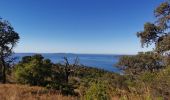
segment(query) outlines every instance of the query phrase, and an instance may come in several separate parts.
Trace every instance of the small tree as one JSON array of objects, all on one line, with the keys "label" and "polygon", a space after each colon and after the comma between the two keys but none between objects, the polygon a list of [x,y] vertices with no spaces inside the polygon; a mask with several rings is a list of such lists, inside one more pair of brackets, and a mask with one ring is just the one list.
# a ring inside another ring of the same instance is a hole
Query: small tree
[{"label": "small tree", "polygon": [[31,56],[27,56],[22,58],[22,61],[17,64],[15,70],[15,74],[16,80],[20,83],[25,84],[36,85],[45,86],[47,83],[49,77],[50,79],[51,75],[52,64],[51,61],[48,59],[44,59],[42,56],[37,54],[38,55]]},{"label": "small tree", "polygon": [[11,56],[13,52],[13,48],[15,47],[19,40],[19,36],[17,32],[14,31],[14,29],[8,21],[1,19],[0,20],[0,62],[2,70],[2,82],[5,83],[6,83],[6,68],[8,67],[7,64],[8,66],[7,61],[8,63],[7,59]]},{"label": "small tree", "polygon": [[[78,62],[78,58],[77,56],[74,62],[74,64],[70,64],[67,57],[64,57],[64,61],[65,63],[64,67],[65,77],[65,82],[68,83],[70,73],[74,71],[73,68],[77,66],[79,61]],[[71,70],[71,68],[72,68],[72,69]]]}]

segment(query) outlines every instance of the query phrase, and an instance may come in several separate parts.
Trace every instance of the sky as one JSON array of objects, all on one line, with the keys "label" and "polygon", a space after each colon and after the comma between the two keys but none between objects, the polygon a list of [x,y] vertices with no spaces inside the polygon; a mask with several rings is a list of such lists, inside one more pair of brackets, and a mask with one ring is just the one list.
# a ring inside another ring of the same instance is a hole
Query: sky
[{"label": "sky", "polygon": [[153,46],[146,48],[141,48],[140,41],[136,36],[136,32],[143,31],[143,24],[146,22],[154,22],[155,18],[153,12],[155,8],[165,0],[0,0],[0,16],[4,19],[9,21],[14,28],[19,34],[21,39],[15,49],[15,52],[26,53],[69,53],[100,54],[136,54],[137,52],[144,51],[152,50]]}]

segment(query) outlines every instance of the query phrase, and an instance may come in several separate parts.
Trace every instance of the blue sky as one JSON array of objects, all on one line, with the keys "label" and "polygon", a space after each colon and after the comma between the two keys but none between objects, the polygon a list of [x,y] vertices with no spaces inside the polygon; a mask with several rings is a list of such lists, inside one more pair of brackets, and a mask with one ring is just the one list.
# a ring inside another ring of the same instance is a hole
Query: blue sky
[{"label": "blue sky", "polygon": [[5,19],[10,21],[10,22],[15,29],[20,35],[21,39],[19,43],[15,49],[16,52],[25,52],[48,53],[84,53],[107,54],[134,54],[140,51],[152,50],[152,47],[148,48],[141,48],[139,39],[136,36],[136,32],[141,31],[144,23],[150,21],[154,21],[153,11],[155,7],[159,5],[163,0],[0,0],[0,16]]}]

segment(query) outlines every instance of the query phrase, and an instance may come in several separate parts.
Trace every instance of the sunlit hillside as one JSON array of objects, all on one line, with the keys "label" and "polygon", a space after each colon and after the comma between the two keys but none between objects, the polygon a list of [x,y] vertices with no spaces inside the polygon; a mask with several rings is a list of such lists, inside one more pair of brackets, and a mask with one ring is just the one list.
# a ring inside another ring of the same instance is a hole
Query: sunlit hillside
[{"label": "sunlit hillside", "polygon": [[68,96],[64,96],[58,92],[56,91],[51,91],[41,87],[31,86],[24,85],[8,84],[3,84],[5,85],[0,85],[0,100],[77,100],[77,98],[76,97]]}]

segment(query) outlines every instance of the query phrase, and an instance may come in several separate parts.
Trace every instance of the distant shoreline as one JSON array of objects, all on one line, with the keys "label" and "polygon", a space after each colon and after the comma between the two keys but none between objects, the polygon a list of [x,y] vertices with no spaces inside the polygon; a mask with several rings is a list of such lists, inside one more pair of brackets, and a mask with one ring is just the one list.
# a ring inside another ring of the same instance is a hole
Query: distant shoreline
[{"label": "distant shoreline", "polygon": [[69,55],[67,54],[72,55],[106,55],[107,56],[108,55],[119,56],[130,55],[128,56],[133,55],[137,55],[135,54],[104,54],[90,53],[43,53],[29,52],[16,52],[13,54],[62,54],[60,55],[65,54]]}]

